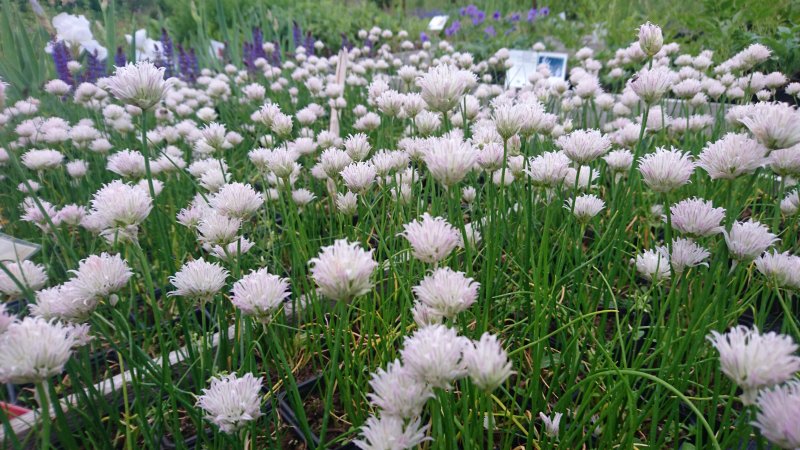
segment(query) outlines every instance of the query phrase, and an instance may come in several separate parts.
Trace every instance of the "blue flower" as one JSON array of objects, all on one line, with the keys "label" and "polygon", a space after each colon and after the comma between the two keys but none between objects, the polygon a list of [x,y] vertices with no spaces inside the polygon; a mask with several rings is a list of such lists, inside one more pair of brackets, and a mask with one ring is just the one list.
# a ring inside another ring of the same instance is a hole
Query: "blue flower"
[{"label": "blue flower", "polygon": [[544,16],[548,16],[550,12],[549,7],[544,7],[540,9],[539,15]]},{"label": "blue flower", "polygon": [[496,32],[494,27],[490,25],[491,26],[487,26],[484,30],[486,37],[492,37],[496,36]]},{"label": "blue flower", "polygon": [[538,13],[536,8],[531,8],[528,12],[527,17],[527,21],[529,22],[533,22],[536,18]]},{"label": "blue flower", "polygon": [[501,15],[500,11],[495,11],[492,16],[493,19],[495,20],[499,20],[501,16]]},{"label": "blue flower", "polygon": [[427,34],[423,31],[424,32],[420,32],[420,40],[421,42],[425,42],[429,41],[429,38]]},{"label": "blue flower", "polygon": [[519,21],[521,17],[520,13],[513,13],[509,19],[510,22],[515,22]]}]

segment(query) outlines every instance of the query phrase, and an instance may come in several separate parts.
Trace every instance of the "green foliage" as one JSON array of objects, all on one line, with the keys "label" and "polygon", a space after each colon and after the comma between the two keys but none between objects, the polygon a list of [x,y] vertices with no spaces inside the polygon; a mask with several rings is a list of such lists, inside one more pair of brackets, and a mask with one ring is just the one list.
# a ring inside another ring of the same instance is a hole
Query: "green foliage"
[{"label": "green foliage", "polygon": [[19,97],[24,97],[37,91],[48,77],[52,64],[43,50],[48,39],[47,34],[38,27],[19,26],[26,23],[17,6],[11,4],[10,0],[2,0],[2,14],[0,14],[0,76],[11,84],[12,95]]}]

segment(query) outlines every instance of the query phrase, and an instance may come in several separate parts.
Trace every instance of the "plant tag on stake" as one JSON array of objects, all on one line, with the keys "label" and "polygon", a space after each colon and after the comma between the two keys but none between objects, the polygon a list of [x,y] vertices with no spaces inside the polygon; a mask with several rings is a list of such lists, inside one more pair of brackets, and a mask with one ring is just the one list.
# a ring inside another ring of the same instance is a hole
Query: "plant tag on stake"
[{"label": "plant tag on stake", "polygon": [[538,57],[536,52],[524,50],[509,50],[509,60],[512,65],[506,72],[506,80],[505,85],[506,89],[518,89],[530,85],[528,76],[536,71]]},{"label": "plant tag on stake", "polygon": [[439,15],[433,17],[429,23],[428,28],[431,31],[439,31],[443,30],[449,18],[449,15]]},{"label": "plant tag on stake", "polygon": [[568,56],[566,53],[548,52],[539,52],[537,58],[537,66],[540,64],[544,64],[548,66],[550,70],[550,79],[558,79],[565,80],[567,73],[567,62]]},{"label": "plant tag on stake", "polygon": [[8,261],[15,262],[28,259],[41,249],[40,245],[12,237],[3,233],[0,233],[0,261],[4,262]]}]

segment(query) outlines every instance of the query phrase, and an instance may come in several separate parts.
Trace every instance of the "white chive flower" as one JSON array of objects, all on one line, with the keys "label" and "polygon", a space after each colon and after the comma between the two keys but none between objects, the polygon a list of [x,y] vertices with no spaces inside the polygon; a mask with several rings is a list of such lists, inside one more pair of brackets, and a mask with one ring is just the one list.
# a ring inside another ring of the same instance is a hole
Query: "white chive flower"
[{"label": "white chive flower", "polygon": [[608,136],[603,135],[599,130],[590,130],[576,130],[557,139],[555,144],[570,160],[579,164],[585,164],[591,162],[607,153],[610,149],[612,144]]},{"label": "white chive flower", "polygon": [[0,382],[18,384],[41,382],[62,372],[71,355],[74,341],[70,334],[70,328],[58,322],[50,322],[42,318],[26,317],[21,321],[10,324],[5,332],[0,335]]},{"label": "white chive flower", "polygon": [[392,415],[383,415],[379,418],[372,416],[368,417],[361,429],[360,438],[353,441],[356,446],[363,450],[399,450],[412,449],[424,442],[433,439],[425,436],[429,425],[422,426],[419,417],[407,423],[402,419]]},{"label": "white chive flower", "polygon": [[180,296],[203,301],[209,300],[224,287],[225,282],[229,272],[216,263],[210,263],[201,258],[185,263],[175,275],[170,277],[170,281],[176,289],[168,294],[171,296]]},{"label": "white chive flower", "polygon": [[794,354],[799,347],[790,336],[778,334],[773,332],[762,334],[756,328],[750,329],[743,326],[732,327],[725,335],[713,330],[707,338],[720,354],[720,364],[722,372],[741,388],[743,392],[741,399],[744,405],[751,405],[755,403],[759,390],[777,385],[792,378],[796,372],[800,371],[800,358]]},{"label": "white chive flower", "polygon": [[333,245],[323,247],[319,255],[308,262],[311,267],[311,275],[318,287],[321,294],[333,300],[340,301],[348,301],[354,298],[365,294],[372,289],[372,274],[378,265],[373,258],[372,250],[367,251],[361,248],[358,243],[350,243],[343,239],[335,241]]},{"label": "white chive flower", "polygon": [[671,274],[669,255],[661,248],[654,250],[647,250],[637,255],[633,261],[639,274],[650,282],[656,283],[670,278]]},{"label": "white chive flower", "polygon": [[255,378],[251,373],[247,373],[239,378],[234,373],[221,377],[212,377],[210,387],[202,390],[202,395],[198,396],[197,405],[205,411],[207,420],[216,425],[225,433],[234,433],[249,422],[257,419],[262,415],[261,408],[261,389],[264,378]]},{"label": "white chive flower", "polygon": [[800,417],[800,381],[792,380],[780,386],[760,391],[756,400],[758,411],[756,418],[751,424],[759,429],[761,435],[777,446],[784,449],[800,449],[800,426],[798,426],[798,417]]},{"label": "white chive flower", "polygon": [[433,324],[417,330],[413,335],[405,337],[402,350],[400,352],[404,366],[419,380],[427,383],[434,387],[449,389],[452,382],[463,377],[467,374],[466,365],[462,357],[464,349],[471,342],[466,338],[458,335],[456,331],[442,324]]},{"label": "white chive flower", "polygon": [[560,430],[560,422],[563,416],[563,413],[555,413],[552,418],[546,415],[542,412],[539,412],[539,416],[542,421],[544,425],[544,432],[548,437],[553,438],[557,438],[559,434]]},{"label": "white chive flower", "polygon": [[420,94],[430,109],[434,111],[446,114],[458,105],[466,90],[477,82],[475,74],[469,71],[459,69],[455,66],[442,64],[431,68],[416,80],[417,86],[421,89]]},{"label": "white chive flower", "polygon": [[232,304],[246,315],[252,316],[261,322],[266,323],[271,319],[272,315],[291,294],[288,280],[269,273],[265,267],[251,272],[233,284],[231,299]]},{"label": "white chive flower", "polygon": [[45,285],[48,279],[44,266],[27,260],[24,260],[18,263],[14,262],[2,263],[13,278],[4,271],[0,271],[0,291],[12,299],[20,297],[24,292],[17,283],[22,285],[33,291],[38,291]]},{"label": "white chive flower", "polygon": [[[670,256],[670,261],[673,269],[676,274],[680,274],[688,268],[695,267],[701,265],[708,267],[707,258],[711,255],[708,251],[690,239],[681,238],[673,239]],[[661,249],[665,252],[668,251],[665,247]]]},{"label": "white chive flower", "polygon": [[435,264],[443,260],[458,246],[459,242],[460,233],[442,217],[432,217],[429,213],[424,213],[421,221],[417,219],[410,223],[404,225],[404,231],[397,235],[405,237],[411,246],[413,256],[423,262]]},{"label": "white chive flower", "polygon": [[[725,217],[725,208],[714,208],[712,202],[697,198],[692,198],[678,202],[670,207],[672,227],[679,232],[687,235],[691,237],[707,237],[722,232],[721,222]],[[663,219],[665,223],[667,219],[665,215]]]},{"label": "white chive flower", "polygon": [[370,403],[381,410],[381,414],[405,419],[418,418],[428,399],[434,397],[433,392],[427,384],[417,379],[401,364],[399,360],[395,360],[387,365],[386,369],[379,368],[373,375],[369,383],[373,391],[368,396]]},{"label": "white chive flower", "polygon": [[765,157],[768,151],[764,146],[744,133],[728,133],[719,140],[708,144],[699,155],[697,165],[706,171],[712,179],[733,179],[743,174],[751,173],[766,163]]},{"label": "white chive flower", "polygon": [[452,318],[469,308],[476,301],[480,285],[471,278],[466,277],[464,273],[454,271],[447,267],[435,269],[418,284],[412,288],[416,299],[433,309],[446,318]]},{"label": "white chive flower", "polygon": [[[105,299],[120,290],[125,286],[132,275],[130,268],[127,263],[119,254],[111,255],[105,252],[98,255],[92,255],[80,261],[78,269],[72,271],[73,277],[70,281],[70,285],[85,298],[96,298]],[[110,300],[115,303],[115,298]]]},{"label": "white chive flower", "polygon": [[562,184],[569,173],[570,165],[570,159],[562,152],[546,152],[530,159],[528,167],[525,172],[530,178],[532,183],[538,187],[547,187],[551,188],[556,187]]},{"label": "white chive flower", "polygon": [[214,209],[220,213],[227,216],[242,219],[246,219],[256,212],[263,204],[264,200],[262,194],[256,191],[248,184],[234,182],[222,186],[209,200],[209,205]]},{"label": "white chive flower", "polygon": [[673,148],[669,149],[658,147],[654,153],[650,153],[640,158],[638,168],[642,176],[645,183],[652,189],[657,192],[670,192],[688,183],[696,164],[693,162],[689,153],[685,153]]},{"label": "white chive flower", "polygon": [[458,137],[442,137],[431,140],[429,147],[424,150],[423,157],[425,163],[433,178],[448,188],[462,181],[468,173],[472,171],[478,160],[479,152],[469,143],[462,140]]},{"label": "white chive flower", "polygon": [[502,347],[498,341],[496,336],[487,332],[482,335],[480,340],[472,342],[464,348],[463,356],[469,375],[475,384],[480,388],[488,392],[493,391],[503,383],[513,372],[511,363],[508,359],[508,354]]},{"label": "white chive flower", "polygon": [[577,197],[574,200],[571,198],[565,201],[564,209],[571,210],[578,220],[582,222],[587,222],[589,221],[603,210],[605,206],[605,202],[598,197],[592,194],[584,194]]},{"label": "white chive flower", "polygon": [[661,28],[657,25],[647,22],[638,28],[638,40],[639,46],[647,55],[651,57],[657,54],[661,49],[663,45],[663,36]]},{"label": "white chive flower", "polygon": [[377,171],[374,165],[370,162],[365,162],[359,161],[346,166],[341,172],[341,176],[345,184],[350,191],[359,194],[363,194],[367,192],[374,182],[377,174]]},{"label": "white chive flower", "polygon": [[759,272],[769,280],[778,286],[795,290],[800,290],[800,257],[793,255],[788,252],[778,253],[776,249],[771,253],[765,253],[755,260],[755,265]]},{"label": "white chive flower", "polygon": [[760,256],[772,245],[780,239],[777,236],[769,231],[767,226],[756,221],[749,220],[746,222],[735,222],[731,227],[730,231],[723,231],[724,237],[729,251],[733,258],[738,261],[750,261]]},{"label": "white chive flower", "polygon": [[158,68],[149,61],[142,61],[135,64],[130,63],[122,67],[117,67],[114,75],[107,79],[107,87],[115,97],[124,103],[136,106],[144,110],[148,110],[160,102],[165,96],[171,85],[171,80],[164,80],[165,67]]}]

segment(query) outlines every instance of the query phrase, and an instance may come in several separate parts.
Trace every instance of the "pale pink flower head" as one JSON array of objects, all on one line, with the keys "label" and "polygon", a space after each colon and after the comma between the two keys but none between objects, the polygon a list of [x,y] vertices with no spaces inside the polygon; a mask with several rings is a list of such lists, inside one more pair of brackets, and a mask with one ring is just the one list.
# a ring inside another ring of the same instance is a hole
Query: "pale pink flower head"
[{"label": "pale pink flower head", "polygon": [[787,194],[785,198],[781,200],[780,204],[780,208],[783,214],[787,216],[791,216],[796,214],[800,209],[800,190],[795,190]]},{"label": "pale pink flower head", "polygon": [[569,173],[570,165],[570,160],[564,153],[560,152],[546,152],[530,159],[528,169],[525,171],[535,186],[553,188],[562,184]]},{"label": "pale pink flower head", "polygon": [[202,390],[203,394],[198,397],[197,405],[206,412],[206,419],[218,426],[224,433],[233,434],[248,423],[259,418],[262,414],[261,409],[261,390],[264,378],[256,378],[251,373],[247,373],[241,377],[231,374],[221,377],[212,377],[210,387]]},{"label": "pale pink flower head", "polygon": [[544,425],[544,434],[551,438],[557,438],[559,434],[560,430],[560,422],[563,416],[563,413],[555,413],[552,418],[544,414],[544,412],[539,412],[539,417],[542,421]]},{"label": "pale pink flower head", "polygon": [[335,241],[333,245],[323,247],[319,255],[308,262],[311,267],[311,275],[318,287],[321,294],[336,301],[348,301],[354,298],[365,294],[371,290],[373,285],[372,275],[378,264],[373,258],[372,250],[367,251],[361,248],[358,243],[350,243],[343,239]]},{"label": "pale pink flower head", "polygon": [[[673,269],[676,274],[680,274],[688,268],[695,267],[700,265],[709,266],[706,261],[710,254],[706,249],[700,246],[692,240],[683,238],[673,239],[670,256],[670,261]],[[665,247],[661,249],[665,252],[668,251]]]},{"label": "pale pink flower head", "polygon": [[588,222],[605,208],[605,202],[594,194],[584,194],[576,197],[574,200],[571,198],[566,200],[565,203],[564,208],[571,211],[580,222]]},{"label": "pale pink flower head", "polygon": [[39,204],[38,206],[32,197],[25,197],[21,206],[23,210],[23,214],[20,219],[23,221],[33,223],[43,231],[50,231],[50,226],[48,219],[55,225],[59,226],[59,219],[57,211],[52,204],[44,200],[39,199]]},{"label": "pale pink flower head", "polygon": [[337,210],[343,214],[350,216],[355,215],[357,211],[358,205],[358,196],[354,193],[349,191],[346,193],[337,193],[336,198],[336,206]]},{"label": "pale pink flower head", "polygon": [[264,203],[263,195],[252,188],[249,184],[234,182],[222,186],[209,200],[209,205],[218,212],[227,216],[242,219],[246,219],[253,215]]},{"label": "pale pink flower head", "polygon": [[0,382],[17,384],[36,383],[46,380],[62,372],[71,355],[74,341],[70,334],[70,328],[58,322],[51,322],[41,318],[27,317],[21,321],[10,324],[5,332],[0,335]]},{"label": "pale pink flower head", "polygon": [[772,245],[779,240],[777,236],[771,232],[767,226],[756,221],[750,220],[746,222],[735,222],[731,227],[730,231],[723,231],[728,250],[732,257],[738,261],[751,261],[761,255]]},{"label": "pale pink flower head", "polygon": [[403,364],[415,378],[432,386],[444,389],[449,389],[452,382],[463,377],[468,373],[466,363],[463,359],[463,351],[471,343],[468,339],[458,335],[456,331],[442,324],[434,324],[419,329],[413,335],[405,337],[402,350],[400,352]]},{"label": "pale pink flower head", "polygon": [[361,161],[365,160],[371,151],[371,147],[367,135],[362,133],[357,133],[357,134],[348,136],[344,143],[345,150],[352,160],[357,161]]},{"label": "pale pink flower head", "polygon": [[246,315],[252,316],[264,323],[268,323],[274,313],[281,305],[284,300],[291,294],[288,280],[269,273],[266,268],[250,272],[233,285],[231,302]]},{"label": "pale pink flower head", "polygon": [[447,267],[435,270],[424,278],[419,284],[412,289],[417,300],[434,309],[445,318],[452,318],[469,308],[477,299],[480,283],[475,282],[472,278],[466,277],[464,273],[454,271]]},{"label": "pale pink flower head", "polygon": [[390,449],[412,449],[433,438],[425,436],[429,425],[422,426],[420,417],[407,421],[397,416],[381,414],[380,418],[371,415],[361,427],[360,439],[353,441],[356,446],[363,450]]},{"label": "pale pink flower head", "polygon": [[144,157],[139,151],[125,149],[108,156],[107,169],[125,178],[141,178],[145,176],[146,170]]},{"label": "pale pink flower head", "polygon": [[216,263],[210,263],[201,258],[185,263],[181,268],[174,276],[170,277],[170,281],[176,289],[167,294],[171,296],[180,296],[203,301],[208,301],[224,287],[229,272]]},{"label": "pale pink flower head", "polygon": [[633,162],[633,154],[628,150],[613,150],[603,157],[611,171],[615,173],[621,173],[628,172]]},{"label": "pale pink flower head", "polygon": [[640,47],[647,55],[651,57],[657,54],[661,49],[663,45],[663,36],[661,28],[657,25],[647,22],[638,28],[638,42]]},{"label": "pale pink flower head", "polygon": [[99,298],[85,295],[82,290],[78,289],[76,281],[72,279],[61,285],[41,290],[36,293],[36,303],[29,305],[30,312],[33,316],[43,318],[47,320],[58,320],[72,323],[86,321],[99,304]]},{"label": "pale pink flower head", "polygon": [[301,208],[311,203],[316,197],[316,195],[307,189],[302,188],[291,191],[293,192],[291,194],[293,202]]},{"label": "pale pink flower head", "polygon": [[[670,207],[671,215],[672,227],[679,232],[687,235],[691,237],[707,237],[722,232],[721,222],[725,217],[725,208],[714,208],[712,203],[699,198],[692,198],[678,202]],[[664,220],[666,223],[666,216]]]},{"label": "pale pink flower head", "polygon": [[468,373],[473,381],[477,386],[485,391],[489,392],[494,390],[502,384],[513,372],[511,363],[508,359],[508,354],[502,347],[496,336],[487,332],[482,335],[480,340],[472,342],[466,346],[463,352],[463,357],[466,364]]},{"label": "pale pink flower head", "polygon": [[757,141],[742,133],[728,133],[719,140],[715,142],[707,144],[699,156],[697,165],[705,170],[712,179],[733,179],[743,174],[751,173],[766,163],[765,158],[768,150]]},{"label": "pale pink flower head", "polygon": [[751,106],[747,115],[739,120],[754,135],[759,142],[770,150],[785,149],[800,143],[800,127],[796,127],[800,119],[800,113],[796,108],[785,103],[758,103]]},{"label": "pale pink flower head", "polygon": [[670,278],[671,274],[669,255],[662,247],[655,250],[647,250],[637,255],[633,261],[639,274],[647,280],[653,283],[657,283]]},{"label": "pale pink flower head", "polygon": [[243,237],[240,237],[225,245],[219,245],[203,244],[203,248],[213,256],[225,262],[231,262],[239,258],[250,250],[255,244]]},{"label": "pale pink flower head", "polygon": [[758,428],[761,435],[777,446],[784,449],[795,449],[800,448],[800,428],[796,420],[800,415],[800,381],[791,380],[782,385],[760,391],[756,400],[756,405],[759,411],[756,416],[756,420],[750,424]]},{"label": "pale pink flower head", "polygon": [[81,178],[87,174],[88,168],[88,163],[83,160],[74,160],[66,163],[67,172],[69,176],[76,179]]},{"label": "pale pink flower head", "polygon": [[31,170],[40,171],[48,169],[52,169],[60,166],[64,159],[64,155],[59,151],[48,149],[43,149],[41,150],[36,149],[28,151],[21,156],[21,163]]},{"label": "pale pink flower head", "polygon": [[152,200],[147,192],[139,187],[126,184],[118,179],[102,187],[95,193],[91,202],[91,215],[97,218],[99,229],[109,229],[134,225],[138,225],[146,219],[152,208]]},{"label": "pale pink flower head", "polygon": [[404,225],[404,231],[398,234],[407,239],[412,248],[412,255],[416,258],[423,262],[435,264],[446,258],[458,245],[460,236],[459,232],[442,217],[432,217],[429,213],[424,213],[421,220],[415,220],[412,222]]},{"label": "pale pink flower head", "polygon": [[793,255],[788,252],[779,253],[776,249],[771,253],[765,253],[755,260],[756,267],[760,273],[777,286],[800,291],[800,257]]},{"label": "pale pink flower head", "polygon": [[399,360],[389,363],[385,370],[380,368],[373,374],[369,383],[373,392],[368,395],[370,403],[381,410],[381,415],[392,416],[404,419],[411,419],[419,416],[428,399],[434,397],[432,390],[427,384],[417,379],[401,364]]},{"label": "pale pink flower head", "polygon": [[520,104],[503,103],[495,105],[493,113],[493,119],[495,127],[498,133],[504,140],[508,140],[512,136],[520,132],[522,128],[529,120],[530,110],[526,105]]},{"label": "pale pink flower head", "polygon": [[2,335],[8,328],[11,324],[17,322],[17,316],[8,311],[6,306],[4,303],[0,303],[0,335]]},{"label": "pale pink flower head", "polygon": [[773,150],[767,158],[767,162],[771,170],[775,173],[781,176],[790,176],[797,177],[800,173],[800,144],[798,144],[786,149]]},{"label": "pale pink flower head", "polygon": [[468,88],[469,88],[477,82],[476,76],[472,72],[460,69],[455,66],[442,64],[431,68],[424,74],[417,79],[417,84],[421,90],[420,94],[431,110],[447,114],[456,107]]},{"label": "pale pink flower head", "polygon": [[131,271],[127,263],[119,254],[110,255],[106,252],[99,255],[92,255],[80,261],[78,269],[72,271],[73,277],[69,284],[84,298],[107,298],[124,287],[132,275]]},{"label": "pale pink flower head", "polygon": [[643,69],[627,83],[628,85],[638,97],[648,105],[652,105],[659,102],[661,99],[671,87],[677,75],[667,67],[659,66],[651,69]]},{"label": "pale pink flower head", "polygon": [[130,63],[123,67],[117,67],[114,75],[107,79],[107,87],[115,97],[124,103],[136,106],[144,110],[150,109],[160,102],[165,96],[171,85],[171,80],[164,80],[165,67],[158,68],[149,61],[142,61],[135,64]]},{"label": "pale pink flower head", "polygon": [[200,219],[197,225],[198,238],[201,243],[212,245],[224,245],[234,241],[239,232],[242,223],[241,219],[221,214],[211,208]]},{"label": "pale pink flower head", "polygon": [[645,183],[652,189],[657,192],[669,192],[675,190],[688,183],[691,176],[694,171],[695,165],[689,153],[685,153],[673,148],[667,149],[662,147],[658,147],[655,152],[647,154],[639,159],[639,170]]},{"label": "pale pink flower head", "polygon": [[425,151],[423,157],[426,165],[432,176],[443,185],[448,188],[462,181],[475,166],[478,159],[478,151],[470,144],[455,136],[451,136],[431,140],[430,145]]},{"label": "pale pink flower head", "polygon": [[363,194],[367,192],[374,183],[377,171],[374,165],[370,162],[357,161],[343,168],[340,174],[345,184],[350,191],[359,194]]},{"label": "pale pink flower head", "polygon": [[707,338],[720,354],[721,371],[743,390],[741,397],[743,404],[750,405],[755,403],[759,390],[777,385],[792,378],[800,369],[800,358],[794,354],[799,347],[790,336],[777,334],[773,332],[761,334],[757,328],[749,329],[743,326],[732,327],[725,335],[713,330]]},{"label": "pale pink flower head", "polygon": [[580,164],[584,164],[592,161],[608,152],[612,144],[608,136],[602,135],[599,130],[576,130],[568,134],[560,137],[554,142],[558,148],[572,161]]},{"label": "pale pink flower head", "polygon": [[353,162],[353,160],[346,151],[335,148],[328,148],[322,152],[319,159],[321,167],[326,175],[331,178],[335,178],[342,170]]},{"label": "pale pink flower head", "polygon": [[37,291],[44,287],[48,279],[44,266],[27,260],[18,262],[2,262],[8,272],[4,271],[0,271],[0,291],[12,299],[22,296],[23,290],[17,283],[33,291]]}]

